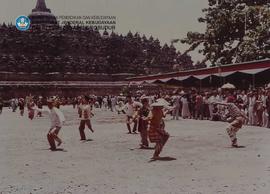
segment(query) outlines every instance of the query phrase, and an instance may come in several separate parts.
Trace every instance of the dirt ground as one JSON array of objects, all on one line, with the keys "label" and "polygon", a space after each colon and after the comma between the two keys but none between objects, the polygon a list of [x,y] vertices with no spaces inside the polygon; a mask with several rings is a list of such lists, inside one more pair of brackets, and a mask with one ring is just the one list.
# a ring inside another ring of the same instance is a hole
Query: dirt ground
[{"label": "dirt ground", "polygon": [[45,194],[67,193],[78,194],[88,193],[99,194],[183,194],[266,194],[270,193],[270,129],[244,126],[238,133],[239,143],[246,147],[237,149],[230,148],[230,143],[225,131],[227,123],[204,121],[186,120],[172,121],[169,115],[166,121],[166,128],[171,136],[161,155],[166,158],[162,161],[149,162],[154,150],[139,150],[140,136],[126,134],[127,130],[124,123],[125,117],[109,111],[95,110],[93,121],[94,134],[86,130],[88,141],[80,142],[78,127],[79,121],[76,110],[71,107],[62,107],[67,120],[59,135],[65,142],[60,146],[65,150],[53,152],[49,150],[46,134],[50,125],[48,116],[36,118],[32,121],[25,116],[21,117],[18,112],[14,113],[6,108],[0,118],[0,193]]}]

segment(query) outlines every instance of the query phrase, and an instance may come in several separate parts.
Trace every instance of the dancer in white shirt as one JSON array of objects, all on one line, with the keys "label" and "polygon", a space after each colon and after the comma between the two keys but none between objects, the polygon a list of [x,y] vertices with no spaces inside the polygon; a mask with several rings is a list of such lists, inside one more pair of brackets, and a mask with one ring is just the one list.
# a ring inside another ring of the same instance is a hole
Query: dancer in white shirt
[{"label": "dancer in white shirt", "polygon": [[244,112],[241,111],[238,106],[235,105],[232,98],[228,98],[228,101],[226,102],[217,102],[212,104],[217,104],[222,105],[227,107],[228,112],[227,116],[231,119],[228,120],[230,123],[226,130],[230,138],[232,143],[232,147],[237,148],[239,147],[238,144],[236,135],[238,131],[242,128],[242,126],[244,123],[245,119],[247,119],[247,117]]},{"label": "dancer in white shirt", "polygon": [[81,140],[82,141],[86,140],[86,138],[84,130],[86,125],[93,134],[94,130],[93,131],[91,123],[90,118],[95,115],[91,112],[91,105],[89,104],[90,98],[88,96],[84,96],[82,100],[82,104],[80,105],[79,105],[82,112],[82,115],[79,128]]},{"label": "dancer in white shirt", "polygon": [[35,106],[34,108],[35,110],[48,113],[51,121],[51,126],[47,135],[47,138],[49,143],[51,147],[49,148],[53,151],[55,151],[56,150],[55,141],[59,144],[56,146],[60,146],[62,142],[62,141],[58,136],[59,133],[64,121],[65,121],[65,118],[63,114],[59,109],[54,106],[54,100],[51,99],[47,101],[48,108],[46,108],[40,109]]},{"label": "dancer in white shirt", "polygon": [[[127,117],[126,121],[127,127],[129,132],[127,133],[131,134],[132,132],[134,133],[136,133],[137,127],[137,120],[132,118],[135,113],[135,109],[136,107],[140,107],[141,109],[142,105],[142,104],[138,102],[135,102],[133,101],[131,96],[127,96],[127,102],[122,109],[123,110],[126,112]],[[134,124],[133,129],[131,132],[131,126],[129,125],[133,122]]]}]

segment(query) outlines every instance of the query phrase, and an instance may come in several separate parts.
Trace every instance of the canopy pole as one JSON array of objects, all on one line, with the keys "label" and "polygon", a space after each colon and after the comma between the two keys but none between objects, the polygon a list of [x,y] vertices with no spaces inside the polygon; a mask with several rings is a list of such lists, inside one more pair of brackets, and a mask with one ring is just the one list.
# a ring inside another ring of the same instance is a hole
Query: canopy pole
[{"label": "canopy pole", "polygon": [[253,90],[255,87],[256,83],[255,74],[253,74],[252,76],[252,80]]},{"label": "canopy pole", "polygon": [[223,82],[223,78],[220,74],[219,76],[219,82],[220,88],[223,84],[222,85]]},{"label": "canopy pole", "polygon": [[202,81],[201,78],[199,82],[200,84],[200,92],[202,88]]},{"label": "canopy pole", "polygon": [[222,85],[224,85],[226,81],[226,77],[222,77]]}]

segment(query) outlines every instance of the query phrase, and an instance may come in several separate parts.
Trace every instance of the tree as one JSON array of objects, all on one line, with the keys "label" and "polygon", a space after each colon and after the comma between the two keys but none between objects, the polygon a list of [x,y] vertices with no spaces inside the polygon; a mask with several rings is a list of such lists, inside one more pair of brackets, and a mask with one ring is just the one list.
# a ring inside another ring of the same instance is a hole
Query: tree
[{"label": "tree", "polygon": [[270,53],[269,51],[270,47],[269,36],[270,22],[268,21],[270,16],[270,0],[209,0],[209,7],[203,10],[206,16],[197,20],[206,25],[206,30],[204,33],[192,32],[187,32],[187,37],[181,40],[182,43],[190,45],[190,48],[185,52],[187,53],[196,49],[206,57],[202,62],[210,61],[212,65],[225,64],[255,60],[270,58]]},{"label": "tree", "polygon": [[179,65],[179,69],[177,70],[187,70],[195,68],[193,64],[193,62],[191,56],[187,54],[186,53],[182,54],[179,52],[178,51],[177,64]]}]

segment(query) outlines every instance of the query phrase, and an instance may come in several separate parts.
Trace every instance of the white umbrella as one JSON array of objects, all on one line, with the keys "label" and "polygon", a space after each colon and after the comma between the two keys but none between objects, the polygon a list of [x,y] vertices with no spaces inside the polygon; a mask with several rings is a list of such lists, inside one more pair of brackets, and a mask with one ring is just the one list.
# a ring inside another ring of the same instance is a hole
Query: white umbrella
[{"label": "white umbrella", "polygon": [[228,83],[226,84],[225,84],[220,88],[225,89],[236,89],[236,87],[232,84]]}]

